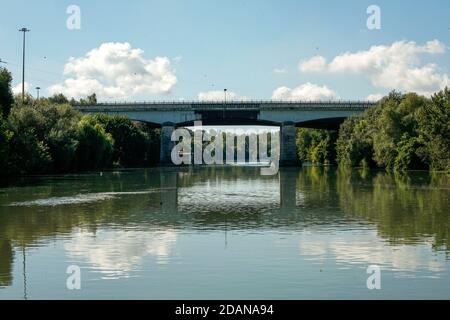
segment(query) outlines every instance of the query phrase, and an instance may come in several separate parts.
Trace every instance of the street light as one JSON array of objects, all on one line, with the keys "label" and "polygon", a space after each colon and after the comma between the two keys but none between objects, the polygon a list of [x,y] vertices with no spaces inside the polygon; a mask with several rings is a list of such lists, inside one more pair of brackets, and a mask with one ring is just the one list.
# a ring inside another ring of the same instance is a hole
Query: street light
[{"label": "street light", "polygon": [[34,88],[37,90],[37,100],[39,100],[39,92],[41,88],[39,87]]},{"label": "street light", "polygon": [[24,102],[25,90],[25,42],[26,36],[25,38],[26,32],[29,32],[30,30],[24,27],[21,29],[19,29],[19,32],[23,32],[23,59],[22,78],[22,102]]},{"label": "street light", "polygon": [[224,120],[225,118],[225,112],[227,100],[227,89],[224,89],[224,102],[223,111],[223,115],[222,116]]}]

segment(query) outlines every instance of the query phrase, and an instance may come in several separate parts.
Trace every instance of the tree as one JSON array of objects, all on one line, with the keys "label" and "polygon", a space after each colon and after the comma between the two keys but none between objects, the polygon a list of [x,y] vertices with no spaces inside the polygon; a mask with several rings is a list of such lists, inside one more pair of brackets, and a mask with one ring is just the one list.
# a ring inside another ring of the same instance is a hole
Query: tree
[{"label": "tree", "polygon": [[362,117],[351,117],[344,122],[340,127],[339,136],[336,143],[337,160],[340,165],[349,166],[364,166],[369,167],[373,166],[373,141],[369,133],[369,122]]},{"label": "tree", "polygon": [[65,104],[69,103],[69,101],[65,95],[61,93],[57,94],[55,94],[51,97],[48,98],[49,102],[55,104]]},{"label": "tree", "polygon": [[12,78],[11,74],[8,70],[4,68],[0,68],[0,116],[7,117],[9,114],[14,101],[14,98],[11,87]]},{"label": "tree", "polygon": [[301,128],[297,130],[297,136],[296,140],[297,146],[297,150],[300,161],[304,163],[309,162],[316,164],[331,164],[336,162],[336,152],[335,145],[337,137],[337,133],[335,131]]},{"label": "tree", "polygon": [[424,143],[423,140],[417,137],[411,137],[407,134],[404,134],[401,141],[398,144],[397,155],[394,162],[394,171],[405,171],[409,169],[412,170],[427,169],[428,167],[426,163],[421,159],[421,151],[424,147]]},{"label": "tree", "polygon": [[9,150],[9,144],[13,134],[9,129],[8,126],[7,121],[0,117],[0,176],[8,174],[8,170]]},{"label": "tree", "polygon": [[112,135],[114,142],[113,162],[121,165],[122,166],[140,166],[152,163],[156,163],[155,159],[159,159],[159,136],[152,132],[155,130],[150,130],[142,125],[140,125],[123,116],[109,116],[101,114],[103,115],[96,115],[95,120],[102,124],[106,132]]},{"label": "tree", "polygon": [[77,136],[78,144],[76,150],[75,158],[76,168],[82,171],[93,170],[110,166],[112,157],[114,141],[111,135],[105,132],[104,128],[92,116],[84,116],[77,125]]},{"label": "tree", "polygon": [[390,169],[394,167],[395,160],[398,154],[399,143],[401,142],[405,134],[411,137],[419,137],[418,127],[418,123],[416,115],[417,111],[424,107],[427,99],[412,93],[400,96],[395,92],[383,100],[378,107],[380,111],[377,116],[370,123],[374,126],[373,135],[374,159],[378,166]]},{"label": "tree", "polygon": [[87,102],[89,105],[93,105],[97,104],[97,97],[95,93],[93,93],[93,94],[87,97]]},{"label": "tree", "polygon": [[432,169],[437,170],[450,170],[450,90],[446,87],[444,90],[435,94],[417,114],[419,125],[419,132],[425,143],[425,152],[422,153],[422,159],[429,164]]}]

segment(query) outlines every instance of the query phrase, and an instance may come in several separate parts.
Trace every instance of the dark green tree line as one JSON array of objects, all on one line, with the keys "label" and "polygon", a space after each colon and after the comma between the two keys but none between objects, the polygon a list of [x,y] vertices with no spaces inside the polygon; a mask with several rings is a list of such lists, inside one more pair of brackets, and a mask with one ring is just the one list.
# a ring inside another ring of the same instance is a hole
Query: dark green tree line
[{"label": "dark green tree line", "polygon": [[413,93],[404,94],[393,92],[381,100],[377,106],[367,111],[361,116],[349,118],[341,126],[336,146],[337,152],[337,161],[342,165],[375,167],[398,171],[419,169],[448,170],[450,166],[450,91],[446,89],[428,99]]},{"label": "dark green tree line", "polygon": [[[143,166],[156,164],[159,159],[159,131],[132,121],[124,117],[113,117],[105,115],[83,115],[72,107],[69,100],[63,94],[58,94],[51,97],[35,100],[28,94],[25,99],[14,99],[11,88],[12,75],[5,69],[0,69],[0,176],[9,175],[59,173],[93,170],[120,166],[124,167]],[[96,104],[97,100],[95,94],[85,99],[75,103]]]}]

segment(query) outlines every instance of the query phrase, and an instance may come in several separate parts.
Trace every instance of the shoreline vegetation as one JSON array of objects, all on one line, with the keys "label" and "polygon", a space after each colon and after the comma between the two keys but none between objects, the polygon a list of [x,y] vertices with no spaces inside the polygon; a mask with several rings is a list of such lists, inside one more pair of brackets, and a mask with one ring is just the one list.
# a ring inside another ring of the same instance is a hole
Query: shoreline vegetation
[{"label": "shoreline vegetation", "polygon": [[[95,94],[79,101],[69,100],[61,94],[37,100],[27,94],[23,102],[21,97],[14,97],[11,88],[12,77],[7,69],[0,67],[0,176],[10,176],[70,173],[100,170],[114,168],[133,168],[157,165],[159,161],[160,139],[160,131],[122,116],[94,115],[83,115],[71,106],[75,104],[95,104],[97,100]],[[336,165],[348,167],[378,168],[388,171],[403,172],[411,170],[450,171],[450,90],[446,88],[429,99],[414,93],[403,94],[394,91],[379,101],[376,107],[372,108],[361,115],[348,118],[341,126],[339,132],[323,130],[301,128],[297,130],[297,149],[300,162],[316,165]]]},{"label": "shoreline vegetation", "polygon": [[336,164],[342,166],[376,169],[384,169],[389,172],[403,172],[411,170],[450,171],[450,90],[447,88],[428,98],[412,93],[404,94],[393,91],[387,96],[381,99],[378,104],[361,115],[350,117],[344,121],[338,132],[310,129],[299,129],[297,135],[297,147],[300,161],[323,165]]}]

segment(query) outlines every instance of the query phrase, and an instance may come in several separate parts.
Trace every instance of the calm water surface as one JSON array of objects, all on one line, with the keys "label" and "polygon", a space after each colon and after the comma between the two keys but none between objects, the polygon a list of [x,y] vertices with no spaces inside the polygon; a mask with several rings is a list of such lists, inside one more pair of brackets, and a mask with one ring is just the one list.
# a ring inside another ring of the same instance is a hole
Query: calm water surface
[{"label": "calm water surface", "polygon": [[[0,299],[276,299],[425,298],[450,299],[450,178],[445,174],[411,173],[405,176],[394,176],[381,172],[345,171],[328,168],[283,169],[277,176],[261,177],[258,168],[230,167],[226,168],[173,169],[154,169],[75,175],[26,178],[0,187]],[[368,265],[380,265],[382,274],[382,290],[367,290]],[[80,266],[82,289],[71,291],[66,288],[67,268],[72,265]]]}]

